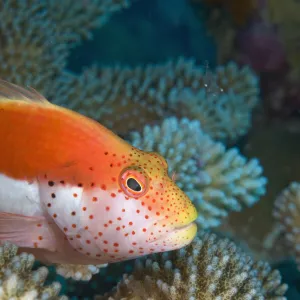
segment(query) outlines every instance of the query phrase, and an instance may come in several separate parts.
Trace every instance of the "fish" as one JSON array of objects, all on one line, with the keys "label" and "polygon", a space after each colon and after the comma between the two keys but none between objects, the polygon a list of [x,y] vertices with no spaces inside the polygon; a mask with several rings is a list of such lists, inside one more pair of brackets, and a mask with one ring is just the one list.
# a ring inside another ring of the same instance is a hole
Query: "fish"
[{"label": "fish", "polygon": [[96,121],[69,109],[53,104],[37,91],[0,80],[0,243],[11,242],[21,249],[34,254],[40,261],[51,264],[99,265],[127,260],[150,254],[178,249],[187,245],[194,239],[197,231],[196,219],[197,211],[189,198],[168,175],[168,165],[165,159],[156,152],[145,152],[135,147]]}]

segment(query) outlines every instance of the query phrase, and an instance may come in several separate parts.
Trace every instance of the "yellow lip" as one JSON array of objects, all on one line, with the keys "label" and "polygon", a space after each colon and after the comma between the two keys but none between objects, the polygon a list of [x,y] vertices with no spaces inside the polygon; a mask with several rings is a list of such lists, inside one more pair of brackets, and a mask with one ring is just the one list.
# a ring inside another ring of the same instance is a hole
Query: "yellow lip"
[{"label": "yellow lip", "polygon": [[184,230],[189,230],[191,226],[192,227],[196,226],[197,229],[197,226],[195,222],[191,222],[186,225],[180,226],[175,228],[173,232],[178,232]]},{"label": "yellow lip", "polygon": [[187,244],[193,240],[197,233],[197,226],[195,222],[194,222],[189,223],[189,224],[175,228],[170,232],[159,237],[159,238],[152,241],[149,243],[157,242],[168,239],[169,240],[173,238],[176,238],[182,240],[183,243]]}]

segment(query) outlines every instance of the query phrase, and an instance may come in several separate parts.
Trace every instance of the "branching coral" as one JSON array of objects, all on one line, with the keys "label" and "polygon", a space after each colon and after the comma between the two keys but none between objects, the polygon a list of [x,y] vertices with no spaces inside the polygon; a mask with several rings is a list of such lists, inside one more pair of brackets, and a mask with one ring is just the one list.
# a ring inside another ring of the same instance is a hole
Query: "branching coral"
[{"label": "branching coral", "polygon": [[237,211],[241,210],[242,206],[252,206],[265,192],[266,179],[262,175],[262,169],[256,159],[248,160],[239,154],[238,150],[234,148],[227,150],[223,144],[219,142],[215,142],[210,136],[204,133],[200,125],[199,121],[191,121],[187,119],[178,120],[174,117],[164,120],[161,126],[145,126],[142,134],[135,132],[131,133],[130,140],[134,146],[147,151],[156,151],[166,158],[169,164],[169,171],[176,174],[176,181],[179,187],[183,189],[190,197],[197,207],[199,214],[197,221],[202,228],[206,228],[219,225],[222,219],[227,215],[229,211]]},{"label": "branching coral", "polygon": [[67,54],[65,45],[58,42],[55,32],[55,27],[48,15],[46,1],[23,1],[10,0],[6,1],[2,1],[0,5],[0,42],[1,46],[0,59],[1,78],[22,85],[30,85],[38,89],[44,93],[46,84],[50,82],[56,74],[60,72],[65,65],[65,61]]},{"label": "branching coral", "polygon": [[183,90],[182,93],[175,93],[172,105],[173,111],[183,118],[185,116],[191,119],[195,119],[200,120],[203,130],[211,136],[220,140],[234,140],[238,137],[246,134],[251,125],[251,116],[253,107],[257,104],[258,98],[258,82],[257,78],[247,66],[239,70],[237,65],[231,62],[224,67],[222,66],[217,67],[214,74],[209,79],[208,73],[203,75],[204,81],[200,85],[209,86],[196,91],[190,88]]},{"label": "branching coral", "polygon": [[92,276],[99,273],[100,269],[100,268],[105,267],[108,265],[106,264],[100,265],[94,266],[96,265],[78,265],[62,264],[58,264],[60,265],[56,265],[56,271],[57,273],[65,278],[71,278],[75,280],[79,280],[88,281],[92,278]]},{"label": "branching coral", "polygon": [[284,233],[287,244],[291,247],[293,255],[295,255],[299,270],[300,270],[300,183],[296,182],[292,182],[287,188],[283,190],[281,194],[278,197],[275,202],[275,206],[273,215],[281,226],[282,230]]},{"label": "branching coral", "polygon": [[97,299],[124,300],[175,300],[184,299],[197,300],[222,299],[226,300],[235,299],[271,299],[282,300],[286,299],[284,295],[287,288],[286,284],[281,284],[281,278],[280,273],[276,270],[272,271],[270,266],[266,263],[262,262],[254,262],[245,254],[238,249],[235,244],[226,239],[217,239],[214,234],[201,234],[200,238],[196,238],[189,246],[180,250],[151,256],[146,259],[137,260],[135,268],[132,275],[125,275],[123,281],[118,285],[116,290],[111,293],[111,297],[108,295]]},{"label": "branching coral", "polygon": [[[148,65],[144,67],[128,68],[122,67],[108,68],[99,68],[98,97],[94,92],[94,79],[95,67],[90,70],[91,75],[86,71],[88,82],[93,97],[79,100],[77,96],[67,105],[97,120],[121,134],[126,133],[133,129],[140,128],[150,122],[160,121],[167,115],[175,115],[200,120],[203,125],[203,130],[216,138],[233,140],[246,133],[249,129],[252,110],[258,100],[258,80],[249,68],[238,68],[234,63],[230,63],[224,67],[218,67],[213,74],[207,72],[207,68],[195,64],[196,61],[180,58],[176,61],[172,61],[159,65]],[[64,88],[66,95],[71,93],[81,95],[81,89],[77,89],[78,80],[68,81],[68,88]],[[66,103],[67,96],[57,97],[57,103]],[[65,83],[63,76],[61,83]]]},{"label": "branching coral", "polygon": [[63,300],[68,299],[64,296],[60,297],[58,296],[61,287],[59,283],[55,282],[48,286],[43,286],[48,273],[47,267],[40,267],[37,271],[32,271],[32,267],[34,262],[34,256],[30,254],[24,253],[17,255],[18,248],[11,244],[6,243],[0,247],[0,298],[3,300],[16,299],[25,300],[46,299],[44,300],[57,299]]},{"label": "branching coral", "polygon": [[113,12],[129,5],[129,0],[101,0],[71,1],[61,1],[57,0],[49,1],[40,1],[30,0],[26,1],[18,0],[9,0],[0,2],[0,42],[1,46],[0,59],[1,78],[22,85],[29,85],[35,88],[47,96],[54,94],[53,87],[53,82],[57,76],[60,76],[66,64],[66,60],[69,53],[70,47],[78,43],[83,38],[87,38],[91,37],[91,30],[102,25],[109,17]]},{"label": "branching coral", "polygon": [[64,0],[63,2],[55,0],[56,1],[49,1],[47,5],[49,10],[49,14],[57,26],[57,30],[62,36],[62,41],[72,45],[73,44],[79,42],[82,38],[86,39],[92,37],[91,30],[104,25],[112,14],[113,13],[121,9],[129,6],[129,0],[84,0],[80,1]]}]

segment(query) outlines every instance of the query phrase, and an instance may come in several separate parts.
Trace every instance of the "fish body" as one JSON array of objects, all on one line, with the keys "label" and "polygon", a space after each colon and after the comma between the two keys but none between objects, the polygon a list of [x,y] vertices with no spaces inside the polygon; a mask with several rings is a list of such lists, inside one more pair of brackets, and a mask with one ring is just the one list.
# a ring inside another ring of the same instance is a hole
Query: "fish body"
[{"label": "fish body", "polygon": [[152,253],[177,249],[190,243],[198,230],[193,222],[197,216],[196,210],[189,199],[176,185],[168,175],[166,161],[158,154],[145,152],[135,148],[109,130],[93,120],[67,109],[52,104],[34,90],[30,91],[0,80],[0,242],[9,241],[35,254],[39,260],[51,263],[92,264],[100,264],[125,260]]}]

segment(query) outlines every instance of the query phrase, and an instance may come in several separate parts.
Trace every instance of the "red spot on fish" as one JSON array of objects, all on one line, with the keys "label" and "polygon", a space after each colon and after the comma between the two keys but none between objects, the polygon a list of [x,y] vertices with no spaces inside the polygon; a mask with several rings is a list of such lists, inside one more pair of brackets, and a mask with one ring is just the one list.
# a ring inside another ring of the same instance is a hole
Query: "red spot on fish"
[{"label": "red spot on fish", "polygon": [[57,218],[57,214],[53,214],[53,218]]},{"label": "red spot on fish", "polygon": [[41,224],[37,224],[37,227],[41,227],[43,225]]},{"label": "red spot on fish", "polygon": [[68,229],[65,227],[63,228],[64,232],[67,232]]},{"label": "red spot on fish", "polygon": [[77,193],[73,193],[73,197],[76,198],[78,196]]},{"label": "red spot on fish", "polygon": [[106,190],[106,185],[104,184],[102,184],[101,187],[102,190]]},{"label": "red spot on fish", "polygon": [[49,203],[48,202],[47,207],[51,207],[51,203]]},{"label": "red spot on fish", "polygon": [[135,231],[132,231],[132,235],[135,235]]},{"label": "red spot on fish", "polygon": [[106,208],[106,211],[109,211],[110,209],[110,207],[108,205]]},{"label": "red spot on fish", "polygon": [[41,236],[38,237],[39,240],[43,240],[43,237]]},{"label": "red spot on fish", "polygon": [[132,224],[133,226],[133,222],[129,222],[130,227]]},{"label": "red spot on fish", "polygon": [[118,221],[122,220],[121,217],[118,217],[117,220],[120,220]]},{"label": "red spot on fish", "polygon": [[125,212],[125,209],[122,209],[122,212]]},{"label": "red spot on fish", "polygon": [[70,213],[72,214],[70,215],[75,216],[76,214],[76,212],[74,211]]},{"label": "red spot on fish", "polygon": [[76,237],[77,238],[81,238],[81,235],[77,234]]},{"label": "red spot on fish", "polygon": [[133,253],[135,252],[132,250],[127,251],[132,254]]},{"label": "red spot on fish", "polygon": [[72,228],[76,228],[76,224],[72,224]]},{"label": "red spot on fish", "polygon": [[100,237],[104,234],[102,232],[98,232],[98,234]]},{"label": "red spot on fish", "polygon": [[88,209],[85,207],[83,207],[82,210],[85,211]]},{"label": "red spot on fish", "polygon": [[118,243],[114,243],[113,246],[118,247],[120,245]]},{"label": "red spot on fish", "polygon": [[111,193],[111,197],[114,197],[112,198],[116,197],[116,194],[115,193]]},{"label": "red spot on fish", "polygon": [[97,202],[98,198],[97,200],[97,197],[93,197],[92,200],[93,202]]},{"label": "red spot on fish", "polygon": [[147,215],[145,215],[145,219],[148,219],[150,217]]},{"label": "red spot on fish", "polygon": [[95,216],[91,215],[90,214],[89,219],[93,219],[94,217]]},{"label": "red spot on fish", "polygon": [[116,227],[116,230],[119,231],[120,229],[120,227]]},{"label": "red spot on fish", "polygon": [[38,243],[35,242],[34,244],[34,248],[38,248]]},{"label": "red spot on fish", "polygon": [[137,213],[140,213],[140,210],[136,210]]},{"label": "red spot on fish", "polygon": [[143,232],[146,232],[146,228],[143,228]]},{"label": "red spot on fish", "polygon": [[115,182],[116,182],[116,178],[114,177],[112,177],[112,181]]},{"label": "red spot on fish", "polygon": [[103,241],[104,244],[108,244],[108,241],[106,240]]},{"label": "red spot on fish", "polygon": [[89,244],[92,242],[90,240],[86,240],[86,243]]},{"label": "red spot on fish", "polygon": [[90,228],[87,226],[85,226],[84,229],[87,230]]}]

